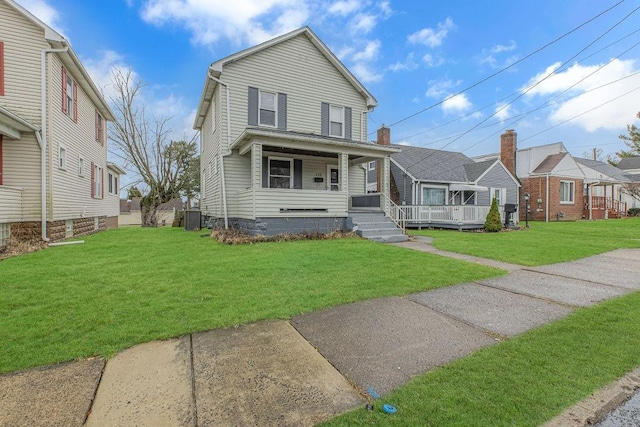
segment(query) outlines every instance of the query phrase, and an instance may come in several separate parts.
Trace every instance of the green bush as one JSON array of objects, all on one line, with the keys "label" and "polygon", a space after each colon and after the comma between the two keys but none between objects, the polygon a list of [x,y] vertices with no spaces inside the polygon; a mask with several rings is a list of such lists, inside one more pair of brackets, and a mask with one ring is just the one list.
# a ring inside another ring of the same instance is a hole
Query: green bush
[{"label": "green bush", "polygon": [[640,216],[640,208],[630,208],[628,211],[628,215],[629,217]]},{"label": "green bush", "polygon": [[486,220],[483,226],[484,230],[488,232],[498,232],[502,230],[503,226],[501,220],[496,198],[493,198],[492,202],[491,207],[487,215]]}]

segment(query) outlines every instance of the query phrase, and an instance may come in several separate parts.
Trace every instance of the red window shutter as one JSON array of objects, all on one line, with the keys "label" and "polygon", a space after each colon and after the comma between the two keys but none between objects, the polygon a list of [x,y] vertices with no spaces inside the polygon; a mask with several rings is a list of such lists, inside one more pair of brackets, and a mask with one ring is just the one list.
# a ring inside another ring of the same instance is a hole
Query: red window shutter
[{"label": "red window shutter", "polygon": [[92,198],[95,197],[95,182],[94,184],[95,179],[94,162],[91,162],[91,196]]},{"label": "red window shutter", "polygon": [[4,81],[5,68],[4,61],[4,42],[0,42],[0,96],[2,96],[5,94]]},{"label": "red window shutter", "polygon": [[76,82],[74,80],[73,85],[73,95],[74,109],[73,113],[74,117],[73,118],[74,122],[78,122],[78,101],[77,103],[78,90]]},{"label": "red window shutter", "polygon": [[102,184],[101,193],[101,199],[104,199],[104,169],[101,168],[100,170],[101,174],[101,186]]},{"label": "red window shutter", "polygon": [[63,66],[62,69],[62,112],[67,115],[67,77],[66,70]]},{"label": "red window shutter", "polygon": [[99,114],[97,110],[95,110],[95,140],[98,141],[99,141]]}]

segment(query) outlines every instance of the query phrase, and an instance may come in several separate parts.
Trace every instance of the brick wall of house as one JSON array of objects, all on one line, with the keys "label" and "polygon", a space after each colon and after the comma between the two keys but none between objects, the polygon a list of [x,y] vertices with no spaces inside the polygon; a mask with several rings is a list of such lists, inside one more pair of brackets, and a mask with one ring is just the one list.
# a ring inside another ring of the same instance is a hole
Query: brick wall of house
[{"label": "brick wall of house", "polygon": [[[380,145],[384,145],[389,146],[390,144],[390,128],[384,126],[384,123],[377,131],[377,138],[376,143]],[[378,192],[382,192],[381,179],[382,161],[376,161],[376,166],[377,186]]]},{"label": "brick wall of house", "polygon": [[[582,219],[583,215],[583,179],[555,177],[550,175],[549,180],[549,221],[566,220],[575,220]],[[521,222],[525,220],[526,204],[524,197],[524,193],[530,193],[530,198],[529,202],[530,206],[529,219],[545,221],[546,211],[546,189],[547,177],[531,177],[522,180],[521,196],[519,209]],[[560,185],[561,181],[574,181],[575,185],[574,202],[571,204],[560,204]],[[558,217],[561,211],[565,215],[561,218]]]},{"label": "brick wall of house", "polygon": [[517,144],[517,133],[513,130],[508,130],[503,134],[501,134],[500,141],[500,159],[510,173],[514,176],[516,176],[516,170],[515,163]]},{"label": "brick wall of house", "polygon": [[112,217],[105,217],[105,225],[106,229],[109,229],[118,228],[119,224],[119,218],[118,216],[114,216]]}]

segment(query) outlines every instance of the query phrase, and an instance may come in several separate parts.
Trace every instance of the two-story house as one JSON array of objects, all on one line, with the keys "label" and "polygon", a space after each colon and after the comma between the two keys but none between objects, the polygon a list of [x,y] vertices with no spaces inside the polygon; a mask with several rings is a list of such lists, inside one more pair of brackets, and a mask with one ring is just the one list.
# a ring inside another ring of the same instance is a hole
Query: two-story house
[{"label": "two-story house", "polygon": [[[315,34],[307,26],[214,62],[208,69],[194,124],[201,136],[201,212],[219,226],[238,228],[250,233],[268,235],[289,232],[316,231],[323,232],[346,229],[351,197],[367,193],[366,166],[369,161],[380,161],[386,177],[389,173],[389,156],[400,149],[366,143],[368,114],[376,105],[376,100]],[[382,204],[388,203],[389,183],[387,178],[380,186],[385,197]]]},{"label": "two-story house", "polygon": [[5,245],[11,235],[18,239],[40,238],[46,241],[90,233],[110,227],[116,227],[119,210],[119,182],[123,169],[108,162],[106,136],[107,122],[114,119],[113,114],[68,42],[64,37],[12,0],[0,0],[0,246]]}]

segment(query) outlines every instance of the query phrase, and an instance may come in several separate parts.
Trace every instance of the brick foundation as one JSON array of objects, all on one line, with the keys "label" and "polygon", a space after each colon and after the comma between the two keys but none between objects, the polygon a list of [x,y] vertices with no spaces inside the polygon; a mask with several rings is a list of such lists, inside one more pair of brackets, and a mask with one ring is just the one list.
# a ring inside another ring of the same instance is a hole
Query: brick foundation
[{"label": "brick foundation", "polygon": [[[19,241],[37,241],[41,240],[41,222],[21,222],[21,223],[11,223],[11,236]],[[93,234],[106,229],[107,217],[98,217],[98,227],[96,230],[95,221],[95,217],[73,219],[73,237]],[[66,238],[66,220],[52,221],[47,222],[47,236],[51,242],[56,242]]]}]

